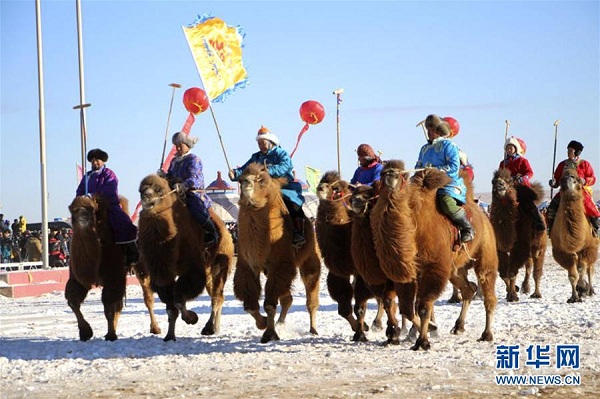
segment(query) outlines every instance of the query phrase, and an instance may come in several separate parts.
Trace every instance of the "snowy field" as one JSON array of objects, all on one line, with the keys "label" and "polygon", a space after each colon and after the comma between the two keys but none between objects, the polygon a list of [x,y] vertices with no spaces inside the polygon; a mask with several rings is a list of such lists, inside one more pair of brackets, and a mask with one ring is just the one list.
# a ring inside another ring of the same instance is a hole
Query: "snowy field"
[{"label": "snowy field", "polygon": [[[520,292],[520,303],[506,303],[503,282],[497,281],[498,304],[494,324],[495,342],[476,342],[483,330],[484,313],[482,300],[475,299],[470,309],[465,334],[453,335],[449,332],[459,314],[459,305],[446,303],[452,291],[449,286],[434,308],[440,332],[431,338],[432,350],[413,352],[409,341],[397,346],[382,346],[384,331],[368,331],[368,343],[353,343],[349,325],[337,313],[337,306],[329,297],[323,280],[327,271],[323,268],[317,337],[310,335],[301,282],[296,281],[292,311],[280,332],[281,341],[260,344],[261,331],[257,330],[250,315],[244,313],[240,302],[234,298],[230,281],[227,289],[220,334],[208,338],[199,334],[209,315],[210,303],[208,296],[202,295],[188,305],[201,316],[198,325],[187,325],[178,319],[176,342],[163,342],[167,321],[164,305],[157,300],[155,307],[163,333],[157,337],[149,333],[149,320],[138,285],[128,287],[126,304],[118,326],[118,341],[104,342],[106,327],[99,290],[91,291],[82,309],[94,330],[94,337],[88,342],[79,342],[76,321],[60,292],[36,298],[14,299],[0,297],[0,398],[352,398],[356,397],[395,398],[471,398],[538,397],[547,398],[600,397],[600,353],[599,324],[600,294],[576,304],[566,304],[571,294],[566,272],[553,260],[549,251],[546,256],[541,299],[530,299]],[[556,354],[562,345],[575,345],[578,349],[579,368],[557,366]],[[537,383],[497,385],[496,376],[541,376]],[[525,363],[537,357],[526,352],[530,344],[534,349],[548,347],[548,363],[537,368]],[[518,367],[499,367],[501,353],[508,347],[517,351]],[[375,313],[374,300],[366,316],[370,325]],[[577,385],[556,385],[572,377]]]}]

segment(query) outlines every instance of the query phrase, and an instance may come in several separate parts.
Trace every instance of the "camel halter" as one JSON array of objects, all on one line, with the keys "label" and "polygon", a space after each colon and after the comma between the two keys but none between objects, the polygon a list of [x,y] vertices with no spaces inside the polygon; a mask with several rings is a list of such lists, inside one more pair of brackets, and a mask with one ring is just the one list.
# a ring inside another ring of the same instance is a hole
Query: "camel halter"
[{"label": "camel halter", "polygon": [[[352,194],[350,193],[342,195],[341,194],[341,190],[337,191],[334,190],[331,195],[329,199],[329,201],[333,202],[342,201],[343,205],[346,209],[350,209],[350,208],[346,200],[346,198],[350,197]],[[340,182],[342,180],[338,180],[334,182],[329,184],[330,187],[332,187]]]}]

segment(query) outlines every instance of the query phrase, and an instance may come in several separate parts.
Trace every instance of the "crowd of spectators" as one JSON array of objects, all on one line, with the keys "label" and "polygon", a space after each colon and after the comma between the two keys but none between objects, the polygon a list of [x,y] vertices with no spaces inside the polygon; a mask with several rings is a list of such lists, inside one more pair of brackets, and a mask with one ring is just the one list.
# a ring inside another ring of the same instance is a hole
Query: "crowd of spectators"
[{"label": "crowd of spectators", "polygon": [[[41,237],[42,231],[38,230],[31,231],[27,229],[27,224],[26,219],[22,216],[11,223],[9,219],[5,219],[4,215],[0,214],[1,227],[0,248],[0,263],[4,263],[37,262],[42,260],[42,241]],[[51,228],[49,233],[48,240],[49,267],[63,267],[68,265],[69,251],[72,234],[72,230],[64,228],[60,229],[56,228]]]}]

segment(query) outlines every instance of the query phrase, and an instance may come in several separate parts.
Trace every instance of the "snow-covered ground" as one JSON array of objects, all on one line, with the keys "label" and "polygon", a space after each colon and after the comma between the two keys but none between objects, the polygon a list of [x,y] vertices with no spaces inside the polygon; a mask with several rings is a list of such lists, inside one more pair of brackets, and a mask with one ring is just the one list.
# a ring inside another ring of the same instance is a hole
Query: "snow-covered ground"
[{"label": "snow-covered ground", "polygon": [[[167,321],[164,305],[157,300],[155,307],[163,333],[159,336],[149,334],[149,320],[138,286],[128,286],[126,306],[119,322],[117,342],[108,342],[102,339],[107,330],[98,289],[91,291],[82,309],[94,330],[94,338],[87,342],[79,342],[75,319],[60,292],[36,298],[14,299],[0,297],[0,398],[115,398],[342,398],[355,397],[434,398],[475,397],[496,398],[512,396],[553,398],[600,397],[600,352],[599,325],[600,294],[586,299],[581,303],[567,304],[570,293],[566,271],[556,264],[548,250],[542,284],[542,299],[530,299],[521,293],[519,303],[506,303],[503,283],[498,278],[497,293],[499,300],[494,323],[495,342],[476,342],[483,330],[484,313],[482,300],[473,300],[463,335],[453,335],[449,332],[459,314],[459,305],[446,303],[451,291],[449,286],[435,307],[439,335],[431,338],[432,350],[413,352],[408,341],[396,346],[383,346],[384,332],[368,331],[368,343],[353,343],[349,325],[337,313],[337,306],[328,296],[323,274],[318,321],[319,336],[308,335],[308,320],[301,283],[296,281],[293,308],[280,332],[281,341],[259,344],[261,333],[233,295],[230,282],[227,290],[220,335],[203,337],[200,332],[209,315],[210,303],[208,296],[204,294],[188,305],[201,316],[198,325],[190,325],[177,321],[177,342],[163,342]],[[524,376],[545,375],[552,383],[497,385],[495,377],[503,375]],[[563,345],[577,345],[580,354],[568,359],[579,360],[579,369],[567,365],[557,368],[556,356]],[[542,358],[526,351],[531,344],[533,349],[548,347],[549,364],[535,368],[524,363]],[[499,367],[508,347],[517,351],[519,365],[511,369]],[[579,378],[579,385],[553,385],[567,376]],[[375,305],[372,301],[367,317],[370,324],[375,313]]]}]

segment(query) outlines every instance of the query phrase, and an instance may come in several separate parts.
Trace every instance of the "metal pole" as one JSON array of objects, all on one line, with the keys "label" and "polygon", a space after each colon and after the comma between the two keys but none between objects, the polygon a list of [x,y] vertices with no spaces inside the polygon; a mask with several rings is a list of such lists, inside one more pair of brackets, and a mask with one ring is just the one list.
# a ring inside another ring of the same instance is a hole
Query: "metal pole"
[{"label": "metal pole", "polygon": [[336,95],[336,113],[337,135],[337,156],[338,172],[341,176],[341,172],[340,149],[340,111],[341,95],[344,91],[343,87],[333,91],[333,94]]},{"label": "metal pole", "polygon": [[82,167],[83,178],[87,179],[86,180],[85,187],[85,194],[88,195],[88,183],[87,181],[88,177],[86,172],[85,163],[85,159],[87,136],[86,129],[85,116],[84,109],[92,105],[88,103],[86,104],[80,104],[73,107],[74,110],[80,109],[80,125],[82,148],[82,153],[83,157],[82,162],[83,162]]},{"label": "metal pole", "polygon": [[503,157],[502,157],[504,164],[504,168],[506,168],[506,162],[507,164],[506,157],[506,152],[505,148],[506,142],[508,138],[508,133],[510,125],[510,121],[509,120],[505,120],[505,133],[503,147]]},{"label": "metal pole", "polygon": [[[554,125],[555,129],[554,140],[554,147],[553,162],[551,176],[553,180],[554,177],[555,166],[556,156],[557,140],[557,136],[558,126],[560,122],[560,120],[556,120],[553,125]],[[551,187],[550,197],[552,200],[554,187]]]},{"label": "metal pole", "polygon": [[[85,103],[84,78],[83,51],[82,26],[81,17],[81,0],[76,0],[77,34],[78,32],[78,53],[79,75],[79,87],[80,91],[79,106],[81,106],[80,111],[80,128],[81,150],[81,154],[82,170],[83,176],[86,176],[86,151],[87,153],[86,144],[87,146],[85,115],[84,107]],[[87,187],[86,192],[87,194]]]},{"label": "metal pole", "polygon": [[211,102],[209,98],[209,107],[216,129],[220,143],[224,156],[228,170],[232,170],[231,169],[226,152],[222,138],[218,124],[213,110]]},{"label": "metal pole", "polygon": [[41,13],[40,0],[35,0],[36,10],[36,28],[37,44],[38,66],[38,83],[39,105],[39,122],[40,144],[41,187],[42,203],[42,256],[43,268],[49,268],[48,224],[47,187],[46,162],[45,118],[44,82],[43,77],[43,60],[42,41],[41,18]]},{"label": "metal pole", "polygon": [[176,89],[181,88],[181,85],[176,83],[172,83],[168,85],[173,88],[172,93],[169,110],[167,121],[167,124],[165,134],[164,142],[161,160],[159,168],[162,169],[164,161],[165,154],[168,136],[169,127],[175,93]]},{"label": "metal pole", "polygon": [[425,127],[425,121],[426,121],[425,119],[416,124],[416,127],[421,126],[423,131],[424,136],[426,141],[430,140],[429,139],[427,135],[427,131]]}]

